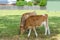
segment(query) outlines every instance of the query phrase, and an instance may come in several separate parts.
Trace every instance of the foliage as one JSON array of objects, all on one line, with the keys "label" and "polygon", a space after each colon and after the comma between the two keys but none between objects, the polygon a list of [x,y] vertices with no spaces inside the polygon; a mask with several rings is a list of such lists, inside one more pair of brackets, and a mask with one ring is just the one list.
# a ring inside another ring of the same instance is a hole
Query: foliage
[{"label": "foliage", "polygon": [[31,2],[27,2],[24,0],[17,0],[16,5],[18,6],[22,6],[26,5],[30,6],[34,5],[45,6],[47,5],[47,0],[34,0]]},{"label": "foliage", "polygon": [[39,0],[33,0],[38,3],[41,1]]},{"label": "foliage", "polygon": [[28,2],[27,4],[28,6],[32,6],[34,4],[32,2]]},{"label": "foliage", "polygon": [[42,1],[38,4],[41,6],[46,6],[47,4],[47,0],[40,0]]},{"label": "foliage", "polygon": [[35,0],[33,1],[34,5],[38,5],[36,4],[40,3],[40,0]]},{"label": "foliage", "polygon": [[16,4],[18,6],[23,6],[27,4],[27,2],[25,1],[17,1]]}]

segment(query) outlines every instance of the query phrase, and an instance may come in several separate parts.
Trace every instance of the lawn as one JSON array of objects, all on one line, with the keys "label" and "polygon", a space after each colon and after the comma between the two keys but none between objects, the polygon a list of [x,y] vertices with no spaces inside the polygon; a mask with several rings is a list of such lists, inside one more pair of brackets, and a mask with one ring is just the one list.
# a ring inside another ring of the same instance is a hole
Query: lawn
[{"label": "lawn", "polygon": [[[0,40],[19,40],[17,39],[24,40],[28,40],[27,36],[28,32],[24,33],[26,34],[20,35],[19,33],[20,29],[19,31],[20,27],[18,26],[20,26],[20,22],[21,16],[23,13],[30,12],[34,11],[34,10],[0,10]],[[45,36],[44,33],[44,27],[41,27],[37,29],[38,35],[40,35],[36,38],[34,34],[34,32],[32,32],[30,37],[29,40],[60,40],[60,12],[58,11],[51,11],[39,10],[35,10],[35,12],[38,14],[36,15],[44,14],[45,14],[45,13],[49,15],[49,25],[51,33],[51,35],[49,35]]]}]

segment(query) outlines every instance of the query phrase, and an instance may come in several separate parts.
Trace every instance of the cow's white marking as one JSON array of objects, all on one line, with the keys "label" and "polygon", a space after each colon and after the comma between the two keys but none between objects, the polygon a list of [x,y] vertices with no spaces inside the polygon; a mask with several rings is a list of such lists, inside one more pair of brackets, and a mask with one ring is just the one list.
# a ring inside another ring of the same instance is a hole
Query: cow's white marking
[{"label": "cow's white marking", "polygon": [[30,15],[26,15],[26,20],[29,16]]},{"label": "cow's white marking", "polygon": [[50,30],[48,24],[48,18],[47,21],[42,22],[41,26],[44,25],[45,29],[45,35],[47,35],[47,32],[50,36]]},{"label": "cow's white marking", "polygon": [[29,29],[28,37],[29,37],[31,33],[31,29]]},{"label": "cow's white marking", "polygon": [[50,36],[50,29],[48,25],[48,18],[47,21],[47,27],[48,33]]},{"label": "cow's white marking", "polygon": [[50,36],[50,30],[48,24],[48,22],[44,21],[43,24],[45,28],[45,35],[47,35],[47,32]]},{"label": "cow's white marking", "polygon": [[[35,28],[33,28],[33,31],[35,32],[36,38],[38,35]],[[31,29],[29,29],[28,37],[29,37],[31,33]]]}]

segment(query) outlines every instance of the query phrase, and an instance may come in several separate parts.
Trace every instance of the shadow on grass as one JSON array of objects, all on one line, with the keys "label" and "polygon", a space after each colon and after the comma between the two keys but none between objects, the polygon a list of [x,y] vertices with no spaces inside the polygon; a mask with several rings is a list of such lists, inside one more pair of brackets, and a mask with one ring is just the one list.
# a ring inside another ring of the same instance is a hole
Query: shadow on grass
[{"label": "shadow on grass", "polygon": [[[19,36],[18,34],[19,34],[20,29],[19,31],[20,28],[19,26],[20,26],[21,15],[10,15],[6,16],[0,17],[0,38],[5,37],[15,37],[13,36],[18,35]],[[30,37],[29,40],[41,40],[39,39],[44,40],[57,40],[57,38],[52,38],[52,37],[57,35],[60,34],[60,17],[49,17],[49,26],[51,31],[51,35],[49,35],[45,36],[44,33],[44,27],[41,27],[37,29],[37,31],[39,35],[36,39],[35,36],[34,32],[32,32]],[[28,32],[26,33],[21,36],[20,36],[20,40],[25,40],[23,39],[28,40],[27,37]]]},{"label": "shadow on grass", "polygon": [[20,21],[21,16],[19,15],[10,15],[6,16],[0,17],[0,37],[4,36],[8,36],[17,35],[19,31]]}]

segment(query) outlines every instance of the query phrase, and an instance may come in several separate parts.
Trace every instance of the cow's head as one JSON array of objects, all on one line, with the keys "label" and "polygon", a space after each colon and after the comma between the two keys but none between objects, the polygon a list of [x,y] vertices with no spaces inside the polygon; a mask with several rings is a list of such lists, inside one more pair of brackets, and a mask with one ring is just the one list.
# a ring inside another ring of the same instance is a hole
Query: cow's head
[{"label": "cow's head", "polygon": [[34,10],[33,12],[29,12],[24,14],[23,16],[23,20],[24,18],[25,20],[29,17],[33,15],[36,15],[36,12]]},{"label": "cow's head", "polygon": [[20,32],[22,35],[25,31],[25,28],[22,24],[20,27]]}]

